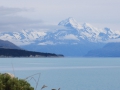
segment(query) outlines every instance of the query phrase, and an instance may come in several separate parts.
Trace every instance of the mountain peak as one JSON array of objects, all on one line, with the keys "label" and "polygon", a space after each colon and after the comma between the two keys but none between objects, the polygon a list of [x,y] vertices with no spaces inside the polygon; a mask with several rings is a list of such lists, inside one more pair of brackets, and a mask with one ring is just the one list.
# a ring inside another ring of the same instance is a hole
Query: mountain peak
[{"label": "mountain peak", "polygon": [[94,27],[92,25],[88,23],[85,23],[81,26],[86,27],[91,27],[89,28]]},{"label": "mountain peak", "polygon": [[71,17],[70,17],[66,19],[61,21],[58,25],[66,26],[68,24],[76,24],[77,23],[75,19]]},{"label": "mountain peak", "polygon": [[73,17],[69,17],[67,20],[71,23],[77,23],[77,22]]},{"label": "mountain peak", "polygon": [[70,21],[74,21],[76,20],[72,17],[68,17],[70,18],[68,18],[66,19]]},{"label": "mountain peak", "polygon": [[83,28],[82,27],[74,18],[70,17],[66,19],[61,21],[58,25],[64,26],[70,28],[79,29]]}]

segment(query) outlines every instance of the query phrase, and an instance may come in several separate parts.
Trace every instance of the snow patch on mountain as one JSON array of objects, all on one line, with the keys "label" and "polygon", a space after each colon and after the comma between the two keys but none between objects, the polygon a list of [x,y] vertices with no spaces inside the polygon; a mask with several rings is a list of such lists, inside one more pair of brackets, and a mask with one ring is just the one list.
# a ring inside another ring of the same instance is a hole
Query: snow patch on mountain
[{"label": "snow patch on mountain", "polygon": [[27,45],[33,43],[34,43],[35,40],[40,39],[42,40],[43,38],[46,34],[46,32],[44,32],[33,30],[23,30],[19,32],[10,32],[0,33],[0,39],[5,40],[11,41],[13,43],[17,45]]},{"label": "snow patch on mountain", "polygon": [[60,22],[58,25],[63,26],[65,26],[71,28],[78,29],[82,29],[83,27],[73,18],[71,17],[67,19]]}]

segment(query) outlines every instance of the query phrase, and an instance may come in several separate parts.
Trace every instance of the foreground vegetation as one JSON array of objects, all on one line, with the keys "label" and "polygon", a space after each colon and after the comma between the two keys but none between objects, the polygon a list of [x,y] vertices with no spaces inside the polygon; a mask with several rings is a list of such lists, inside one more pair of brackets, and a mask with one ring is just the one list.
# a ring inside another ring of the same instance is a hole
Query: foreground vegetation
[{"label": "foreground vegetation", "polygon": [[0,72],[0,90],[34,90],[33,86],[32,88],[31,86],[26,80],[20,79],[19,79],[8,73],[2,74]]}]

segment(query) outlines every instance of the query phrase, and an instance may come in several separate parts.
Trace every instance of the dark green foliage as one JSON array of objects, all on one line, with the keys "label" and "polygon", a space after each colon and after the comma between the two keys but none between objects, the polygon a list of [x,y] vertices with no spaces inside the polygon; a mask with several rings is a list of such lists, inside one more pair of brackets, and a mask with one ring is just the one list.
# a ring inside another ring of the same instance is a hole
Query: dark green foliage
[{"label": "dark green foliage", "polygon": [[0,90],[34,90],[34,88],[30,86],[30,84],[26,81],[22,79],[17,79],[19,78],[12,77],[8,74],[0,74]]},{"label": "dark green foliage", "polygon": [[0,48],[0,56],[2,57],[6,57],[4,56],[9,57],[55,57],[64,56],[62,55],[57,55],[52,53],[48,53],[36,52],[23,50],[13,49],[6,49]]}]

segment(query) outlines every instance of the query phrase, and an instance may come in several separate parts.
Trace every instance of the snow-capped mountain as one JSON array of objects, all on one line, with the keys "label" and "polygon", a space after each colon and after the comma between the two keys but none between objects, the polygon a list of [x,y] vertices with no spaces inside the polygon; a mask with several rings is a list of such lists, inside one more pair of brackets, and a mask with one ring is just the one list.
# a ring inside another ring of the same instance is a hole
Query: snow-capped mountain
[{"label": "snow-capped mountain", "polygon": [[60,24],[57,25],[62,26],[63,26],[67,29],[59,29],[53,32],[48,31],[46,32],[34,30],[24,30],[17,32],[8,32],[0,33],[0,39],[4,40],[8,40],[14,43],[14,44],[21,45],[27,45],[31,44],[42,45],[50,45],[67,44],[77,44],[87,42],[106,42],[111,39],[116,39],[120,37],[120,33],[116,33],[110,29],[108,28],[100,29],[96,28],[89,24],[88,23],[80,24],[73,18],[70,18],[66,19],[58,23]]},{"label": "snow-capped mountain", "polygon": [[79,40],[83,39],[81,40],[87,40],[91,42],[99,42],[106,41],[110,39],[112,39],[119,38],[120,34],[120,33],[116,33],[110,29],[109,28],[99,29],[95,27],[94,27],[91,25],[87,23],[81,24],[77,23],[77,21],[72,18],[68,18],[68,19],[62,21],[57,25],[61,25],[66,27],[70,29],[71,27],[72,30],[70,31],[74,30],[73,31],[71,34],[75,36],[77,36],[75,37]]},{"label": "snow-capped mountain", "polygon": [[114,43],[114,39],[118,41],[119,39],[120,41],[120,32],[118,31],[116,32],[112,30],[109,28],[100,29],[93,26],[87,23],[85,23],[81,24],[77,22],[74,18],[70,18],[63,20],[57,25],[63,28],[51,31],[47,31],[29,30],[24,30],[13,32],[1,32],[0,35],[0,39],[3,40],[7,40],[19,46],[24,49],[35,51],[46,52],[60,54],[62,54],[66,56],[84,56],[89,50],[96,49],[103,47],[104,44],[110,41],[113,41]]},{"label": "snow-capped mountain", "polygon": [[4,40],[8,40],[20,46],[21,45],[27,45],[33,43],[38,39],[40,40],[47,34],[44,32],[33,30],[21,30],[23,31],[15,32],[8,32],[0,33],[0,39]]},{"label": "snow-capped mountain", "polygon": [[70,18],[64,20],[59,23],[58,25],[64,26],[69,28],[76,29],[82,29],[83,28],[82,25],[77,22],[74,18],[70,17]]}]

